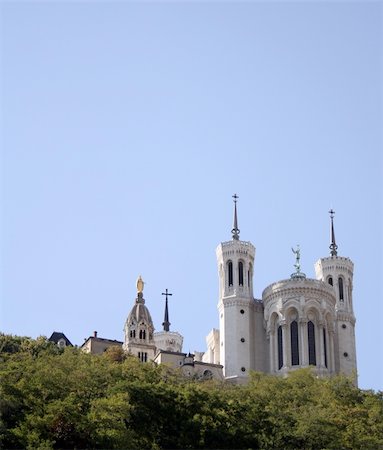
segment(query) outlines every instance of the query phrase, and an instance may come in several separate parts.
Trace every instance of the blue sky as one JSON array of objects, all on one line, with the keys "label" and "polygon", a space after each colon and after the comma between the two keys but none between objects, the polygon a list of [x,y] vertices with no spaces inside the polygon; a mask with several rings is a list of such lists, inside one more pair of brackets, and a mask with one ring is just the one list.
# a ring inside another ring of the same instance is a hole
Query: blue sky
[{"label": "blue sky", "polygon": [[314,261],[329,254],[329,208],[336,209],[335,226],[339,255],[350,257],[355,263],[354,292],[359,383],[362,388],[382,389],[382,240],[382,2],[22,2],[1,2],[1,314],[0,329],[4,332],[35,337],[61,330],[78,346],[96,329],[101,337],[123,340],[123,324],[134,302],[136,277],[141,274],[146,283],[144,295],[158,331],[162,326],[165,288],[173,293],[169,303],[171,328],[184,334],[184,351],[205,350],[205,335],[218,324],[218,283],[215,249],[220,242],[231,239],[233,192],[239,195],[238,211],[241,239],[251,241],[256,247],[254,286],[257,299],[269,283],[290,277],[295,260],[290,248],[300,243],[302,271],[314,278]]}]

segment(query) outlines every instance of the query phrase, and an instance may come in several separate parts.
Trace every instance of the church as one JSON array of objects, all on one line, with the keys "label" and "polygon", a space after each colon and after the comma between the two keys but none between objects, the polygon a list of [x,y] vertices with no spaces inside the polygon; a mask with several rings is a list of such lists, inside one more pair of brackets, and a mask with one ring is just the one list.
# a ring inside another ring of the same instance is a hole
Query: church
[{"label": "church", "polygon": [[246,382],[251,371],[256,371],[283,376],[298,368],[312,367],[319,377],[341,373],[356,379],[355,317],[353,310],[353,262],[347,257],[339,256],[334,231],[334,211],[330,210],[330,255],[319,259],[315,264],[316,279],[307,278],[300,268],[300,248],[292,249],[296,257],[295,272],[287,279],[275,282],[265,288],[260,300],[253,297],[253,271],[256,247],[250,242],[241,240],[237,214],[237,198],[234,194],[234,216],[231,240],[219,244],[216,250],[219,288],[218,312],[219,316],[219,330],[213,329],[206,338],[207,350],[193,354],[182,353],[182,334],[169,330],[168,290],[162,294],[166,296],[163,330],[155,333],[152,318],[143,298],[144,283],[140,276],[137,281],[137,295],[132,308],[125,322],[123,342],[99,338],[95,335],[87,339],[82,346],[85,352],[100,353],[113,345],[119,345],[127,352],[137,356],[142,362],[153,361],[180,368],[186,376],[223,379],[237,383]]}]

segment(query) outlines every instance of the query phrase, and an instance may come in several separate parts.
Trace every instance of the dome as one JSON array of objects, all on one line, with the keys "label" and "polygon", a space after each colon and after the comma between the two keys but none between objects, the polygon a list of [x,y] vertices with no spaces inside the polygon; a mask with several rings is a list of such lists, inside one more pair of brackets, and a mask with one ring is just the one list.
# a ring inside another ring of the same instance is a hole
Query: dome
[{"label": "dome", "polygon": [[136,302],[128,316],[127,321],[129,324],[133,322],[138,324],[139,323],[144,322],[149,326],[153,328],[154,328],[152,319],[150,313],[148,309],[143,302],[137,301],[136,299]]}]

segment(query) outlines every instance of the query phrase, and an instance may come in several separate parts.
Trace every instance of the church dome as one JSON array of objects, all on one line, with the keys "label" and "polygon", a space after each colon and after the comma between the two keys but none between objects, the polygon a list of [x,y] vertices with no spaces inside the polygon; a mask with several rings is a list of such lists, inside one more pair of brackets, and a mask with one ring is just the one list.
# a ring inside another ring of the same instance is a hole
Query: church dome
[{"label": "church dome", "polygon": [[145,322],[145,324],[149,326],[154,328],[152,319],[150,313],[148,309],[143,302],[138,299],[137,298],[136,302],[128,316],[127,321],[127,323],[137,323]]}]

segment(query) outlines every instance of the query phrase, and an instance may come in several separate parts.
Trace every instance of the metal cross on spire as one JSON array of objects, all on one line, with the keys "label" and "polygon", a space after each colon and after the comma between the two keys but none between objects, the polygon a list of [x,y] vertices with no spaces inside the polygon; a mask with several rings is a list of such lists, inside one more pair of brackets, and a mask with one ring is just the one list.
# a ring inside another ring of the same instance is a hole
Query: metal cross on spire
[{"label": "metal cross on spire", "polygon": [[337,252],[338,246],[336,245],[334,227],[333,220],[335,213],[335,211],[331,208],[329,212],[331,220],[331,243],[329,247],[330,249],[330,255],[333,256],[337,256]]},{"label": "metal cross on spire", "polygon": [[165,293],[163,293],[161,294],[166,296],[165,306],[165,310],[163,326],[164,331],[169,331],[170,324],[169,320],[168,305],[168,296],[172,296],[173,294],[168,292],[168,290],[166,287]]},{"label": "metal cross on spire", "polygon": [[231,197],[234,199],[234,221],[233,225],[232,234],[234,240],[239,240],[239,235],[240,231],[238,227],[237,212],[237,205],[236,207],[238,197],[237,194],[235,194]]}]

